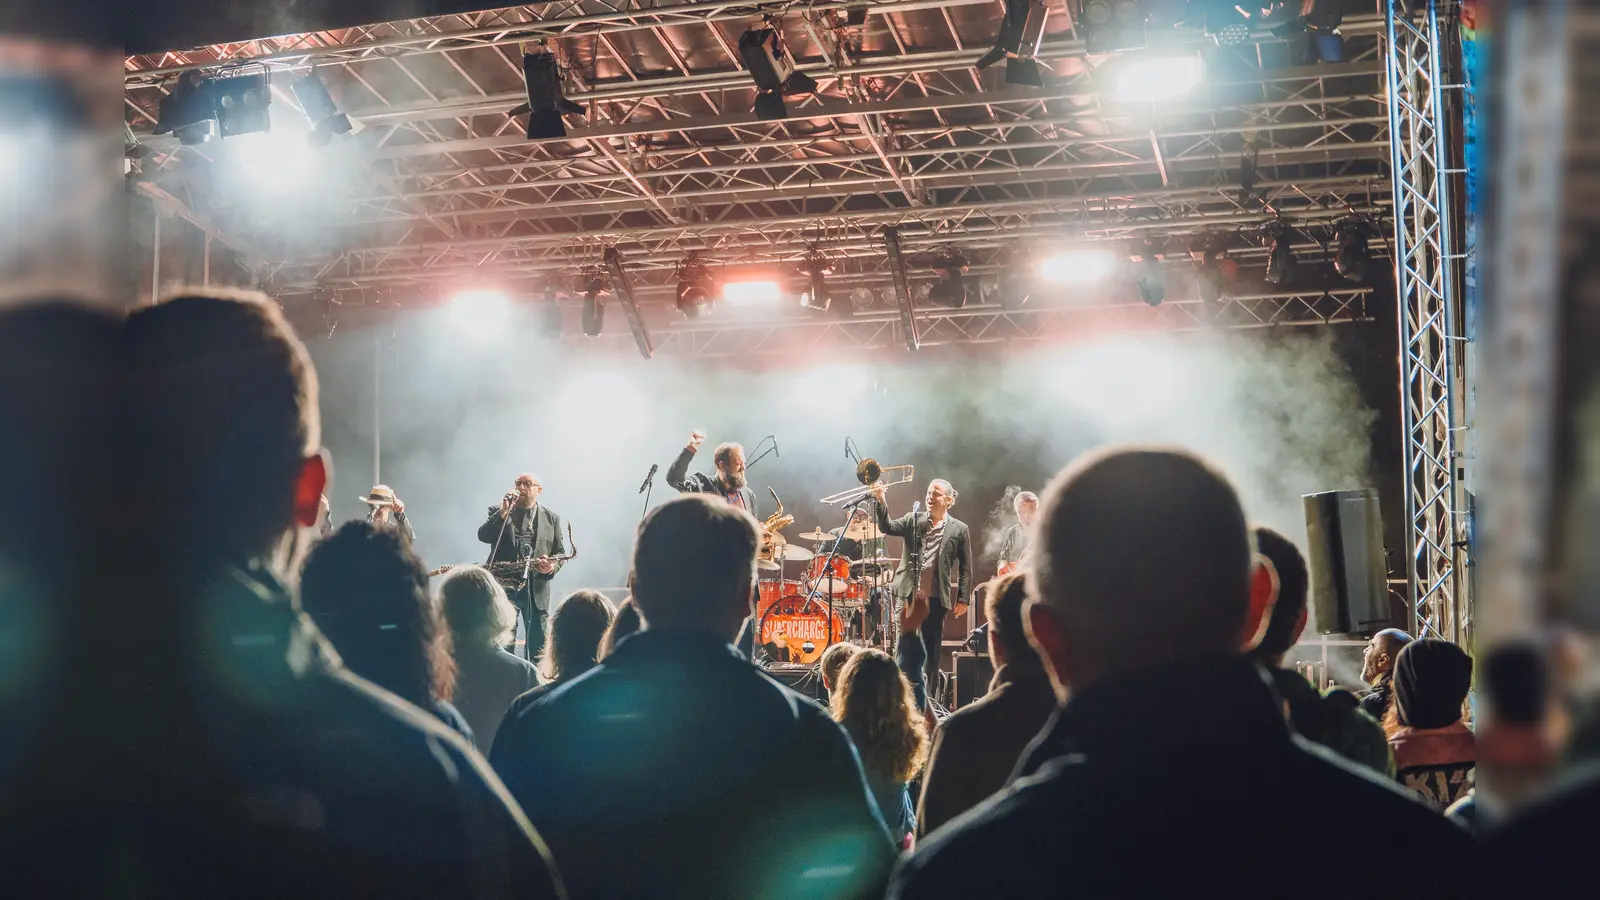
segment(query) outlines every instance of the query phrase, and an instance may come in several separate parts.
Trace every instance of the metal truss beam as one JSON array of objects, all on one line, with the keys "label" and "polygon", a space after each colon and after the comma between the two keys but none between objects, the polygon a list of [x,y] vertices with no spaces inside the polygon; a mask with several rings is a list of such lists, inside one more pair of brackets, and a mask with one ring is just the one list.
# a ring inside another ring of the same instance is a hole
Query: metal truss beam
[{"label": "metal truss beam", "polygon": [[1446,91],[1460,87],[1446,79],[1459,71],[1459,46],[1452,27],[1441,27],[1440,17],[1450,15],[1454,5],[1446,0],[1420,0],[1413,10],[1402,0],[1389,0],[1387,8],[1387,71],[1394,194],[1394,212],[1405,447],[1404,487],[1409,547],[1407,563],[1412,605],[1412,630],[1464,644],[1470,639],[1471,606],[1467,594],[1464,507],[1458,469],[1465,463],[1457,449],[1456,420],[1462,374],[1456,348],[1462,340],[1458,271],[1462,258],[1455,248],[1455,232],[1462,214],[1453,185],[1462,170],[1452,168],[1456,127],[1447,116],[1459,106],[1447,100]]},{"label": "metal truss beam", "polygon": [[[996,307],[916,311],[917,347],[1073,338],[1101,332],[1254,329],[1329,325],[1370,321],[1366,308],[1367,288],[1352,288],[1319,293],[1262,294],[1230,298],[1216,304],[1193,301],[1168,302],[1155,307],[1138,304],[1028,309],[1007,312]],[[797,318],[786,321],[735,322],[683,321],[652,325],[657,356],[739,357],[889,350],[908,346],[900,314],[891,310],[853,316],[847,319]],[[631,337],[619,333],[593,338],[578,337],[566,339],[575,346],[617,350],[631,346]]]}]

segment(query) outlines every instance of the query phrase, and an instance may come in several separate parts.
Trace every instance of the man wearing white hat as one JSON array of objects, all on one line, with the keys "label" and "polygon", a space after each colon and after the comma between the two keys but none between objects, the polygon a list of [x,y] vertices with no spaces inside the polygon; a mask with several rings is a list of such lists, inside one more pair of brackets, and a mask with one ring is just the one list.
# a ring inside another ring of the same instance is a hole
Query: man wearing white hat
[{"label": "man wearing white hat", "polygon": [[397,529],[408,543],[415,539],[414,529],[404,511],[404,504],[389,486],[380,484],[373,487],[367,496],[360,499],[369,506],[367,521],[376,527],[391,527]]}]

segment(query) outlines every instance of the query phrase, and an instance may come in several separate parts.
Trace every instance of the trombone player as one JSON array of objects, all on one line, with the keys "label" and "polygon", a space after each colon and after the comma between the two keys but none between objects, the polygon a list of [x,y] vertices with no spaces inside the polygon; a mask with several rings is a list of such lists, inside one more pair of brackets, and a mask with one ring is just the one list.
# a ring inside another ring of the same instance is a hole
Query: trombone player
[{"label": "trombone player", "polygon": [[[878,529],[885,535],[903,538],[902,564],[891,591],[897,602],[909,609],[919,609],[925,593],[927,616],[913,632],[902,629],[896,661],[912,683],[919,706],[926,709],[930,686],[935,690],[945,617],[950,611],[959,616],[965,614],[971,588],[972,564],[969,526],[948,514],[958,495],[949,481],[941,478],[930,481],[925,498],[926,509],[889,519],[885,487],[880,481],[872,484]],[[921,562],[921,573],[913,572],[913,556]]]}]

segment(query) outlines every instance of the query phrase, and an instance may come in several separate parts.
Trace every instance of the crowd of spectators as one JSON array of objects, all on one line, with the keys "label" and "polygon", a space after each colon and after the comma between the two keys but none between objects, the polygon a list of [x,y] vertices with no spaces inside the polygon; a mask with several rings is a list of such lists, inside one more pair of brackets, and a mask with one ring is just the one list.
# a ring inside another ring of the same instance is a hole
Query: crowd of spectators
[{"label": "crowd of spectators", "polygon": [[[1575,843],[1600,781],[1581,772],[1548,802],[1567,716],[1542,646],[1515,644],[1485,662],[1490,714],[1468,724],[1474,662],[1460,646],[1380,631],[1363,658],[1369,693],[1317,689],[1285,662],[1308,624],[1308,567],[1291,539],[1250,523],[1231,483],[1200,457],[1178,450],[1114,447],[1072,461],[1042,493],[1027,566],[986,586],[986,645],[997,669],[985,697],[938,722],[889,654],[841,643],[821,654],[826,706],[788,689],[735,649],[756,580],[759,525],[746,511],[707,494],[683,495],[648,512],[631,547],[630,597],[617,606],[597,591],[576,591],[555,607],[538,667],[506,651],[516,617],[503,589],[482,567],[461,567],[435,583],[397,532],[356,521],[322,533],[329,468],[321,447],[316,371],[276,306],[256,295],[183,295],[121,317],[60,306],[0,314],[1,495],[44,511],[26,530],[3,522],[7,649],[25,634],[47,649],[84,636],[106,649],[137,635],[138,654],[109,652],[127,676],[100,722],[120,735],[115,764],[141,773],[134,791],[99,779],[106,749],[74,745],[64,724],[16,700],[37,678],[9,648],[5,704],[19,738],[0,757],[9,774],[33,763],[44,773],[13,804],[60,789],[71,766],[129,814],[158,823],[121,850],[161,861],[139,867],[144,892],[303,897],[864,898],[1358,894],[1457,896],[1472,890],[1461,861],[1474,832],[1513,859],[1530,859],[1539,841]],[[97,617],[76,599],[108,588],[95,572],[55,573],[86,540],[123,554],[149,608]],[[49,492],[99,464],[137,475],[116,486],[131,515],[52,512]],[[41,846],[84,812],[59,802],[16,847]],[[67,412],[28,403],[18,386],[49,378],[78,405]],[[1381,849],[1339,866],[1322,834]],[[66,671],[50,690],[87,702],[95,687]]]}]

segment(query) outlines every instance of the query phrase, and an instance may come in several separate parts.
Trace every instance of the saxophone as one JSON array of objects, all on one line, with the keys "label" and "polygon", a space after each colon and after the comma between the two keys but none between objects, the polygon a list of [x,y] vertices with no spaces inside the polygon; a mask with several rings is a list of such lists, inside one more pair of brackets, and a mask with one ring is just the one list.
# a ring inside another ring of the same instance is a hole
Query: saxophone
[{"label": "saxophone", "polygon": [[772,495],[777,507],[776,511],[765,519],[761,525],[762,538],[759,559],[772,561],[776,552],[776,548],[786,542],[779,531],[795,522],[793,516],[785,514],[783,504],[773,489],[769,485],[769,491]]}]

